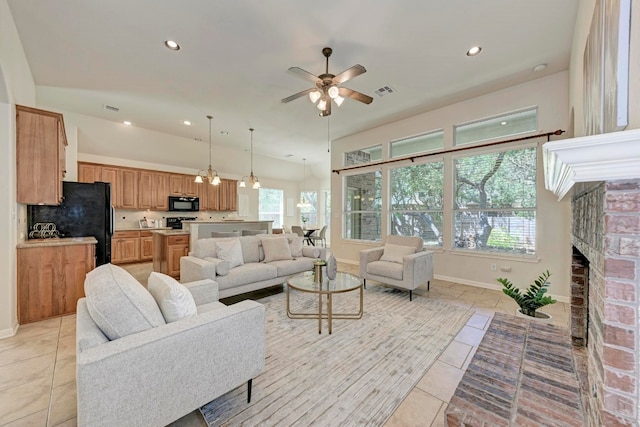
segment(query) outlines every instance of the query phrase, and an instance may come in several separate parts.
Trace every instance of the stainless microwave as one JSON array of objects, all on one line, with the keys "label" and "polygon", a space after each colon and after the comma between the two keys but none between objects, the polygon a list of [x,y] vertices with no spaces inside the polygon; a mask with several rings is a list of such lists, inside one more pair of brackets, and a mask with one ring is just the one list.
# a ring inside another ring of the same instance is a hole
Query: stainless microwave
[{"label": "stainless microwave", "polygon": [[199,211],[199,197],[172,196],[168,196],[168,210],[171,211],[186,212]]}]

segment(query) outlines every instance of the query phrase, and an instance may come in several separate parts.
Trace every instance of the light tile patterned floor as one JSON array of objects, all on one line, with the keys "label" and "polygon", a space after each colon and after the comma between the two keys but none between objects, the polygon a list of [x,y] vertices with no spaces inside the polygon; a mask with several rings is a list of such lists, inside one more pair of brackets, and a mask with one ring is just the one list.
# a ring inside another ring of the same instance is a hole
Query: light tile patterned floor
[{"label": "light tile patterned floor", "polygon": [[[75,315],[22,325],[15,336],[0,340],[0,426],[76,426],[75,347]],[[491,318],[496,311],[512,315],[517,306],[510,298],[498,291],[435,280],[431,284],[431,290],[419,289],[413,292],[420,297],[435,299],[475,309],[475,313],[454,340],[399,407],[386,425],[391,426],[443,426],[446,406],[485,332]],[[568,303],[557,303],[544,309],[554,317],[554,323],[566,327],[568,323],[569,313]],[[175,422],[171,426],[206,426],[199,412],[195,411]],[[151,263],[127,266],[128,271],[144,284],[151,269]],[[358,266],[339,263],[339,270],[358,274]]]}]

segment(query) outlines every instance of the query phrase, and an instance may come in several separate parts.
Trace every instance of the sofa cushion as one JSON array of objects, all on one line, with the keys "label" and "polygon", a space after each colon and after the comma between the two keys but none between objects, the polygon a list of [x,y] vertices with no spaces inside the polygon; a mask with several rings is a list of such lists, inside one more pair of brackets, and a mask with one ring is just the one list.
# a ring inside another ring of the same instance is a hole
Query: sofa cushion
[{"label": "sofa cushion", "polygon": [[264,252],[264,261],[268,262],[280,260],[288,260],[292,259],[291,252],[287,238],[267,238],[262,240],[262,245]]},{"label": "sofa cushion", "polygon": [[192,295],[187,288],[168,275],[157,272],[152,272],[148,279],[148,289],[159,307],[166,322],[170,323],[185,318],[195,316],[197,313],[196,304]]},{"label": "sofa cushion", "polygon": [[260,236],[244,236],[239,239],[242,248],[242,252],[243,258],[245,263],[256,262],[260,261],[259,251],[260,241],[261,240]]},{"label": "sofa cushion", "polygon": [[131,334],[141,332],[166,323],[162,314],[152,295],[134,278],[125,270],[111,264],[105,264],[86,274],[84,286],[88,311],[94,321],[105,335],[111,340],[117,339]]},{"label": "sofa cushion", "polygon": [[217,242],[217,257],[222,260],[229,262],[231,268],[243,265],[244,261],[242,252],[242,248],[238,239],[234,239],[230,241],[221,241]]},{"label": "sofa cushion", "polygon": [[303,244],[303,238],[299,237],[290,237],[288,239],[290,250],[291,256],[294,257],[301,257],[303,256],[302,252]]},{"label": "sofa cushion", "polygon": [[368,274],[379,276],[386,277],[398,280],[403,280],[403,265],[398,263],[393,262],[381,261],[374,261],[367,264],[366,270]]},{"label": "sofa cushion", "polygon": [[311,258],[305,258],[302,257],[291,260],[283,260],[270,262],[269,265],[277,267],[277,277],[283,277],[302,272],[312,270],[315,259]]},{"label": "sofa cushion", "polygon": [[248,263],[241,266],[231,269],[228,275],[215,278],[220,290],[223,290],[242,285],[273,279],[277,278],[277,267],[268,264],[258,263]]},{"label": "sofa cushion", "polygon": [[384,261],[397,263],[402,264],[404,256],[414,254],[416,251],[415,247],[408,246],[404,246],[392,244],[385,244],[383,253],[379,261]]},{"label": "sofa cushion", "polygon": [[217,258],[216,247],[216,239],[211,238],[197,239],[193,244],[193,255],[199,258],[203,259],[207,257]]},{"label": "sofa cushion", "polygon": [[215,266],[215,272],[216,276],[222,276],[227,275],[231,268],[230,262],[222,260],[218,258],[205,257],[204,260],[213,263]]}]

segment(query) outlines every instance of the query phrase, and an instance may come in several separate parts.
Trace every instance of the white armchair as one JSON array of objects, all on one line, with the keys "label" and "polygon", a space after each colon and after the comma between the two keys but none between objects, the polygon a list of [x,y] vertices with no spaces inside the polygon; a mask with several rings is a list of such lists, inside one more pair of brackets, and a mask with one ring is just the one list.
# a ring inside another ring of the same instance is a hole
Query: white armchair
[{"label": "white armchair", "polygon": [[410,301],[412,299],[412,291],[422,285],[426,283],[428,291],[430,287],[430,281],[433,277],[433,252],[423,250],[423,240],[419,237],[412,237],[389,235],[384,246],[360,251],[360,277],[363,281],[364,286],[366,289],[366,279],[370,279],[399,288],[409,290]]}]

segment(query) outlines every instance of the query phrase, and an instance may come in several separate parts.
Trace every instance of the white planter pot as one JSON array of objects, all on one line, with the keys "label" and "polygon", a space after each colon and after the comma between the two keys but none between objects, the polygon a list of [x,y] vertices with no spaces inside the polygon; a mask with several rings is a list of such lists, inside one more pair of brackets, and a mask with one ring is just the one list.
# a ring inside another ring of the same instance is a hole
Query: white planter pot
[{"label": "white planter pot", "polygon": [[530,320],[539,322],[544,323],[552,323],[553,319],[552,316],[546,313],[540,311],[536,311],[536,316],[534,317],[523,314],[520,308],[519,307],[516,311],[516,317],[524,318]]}]

